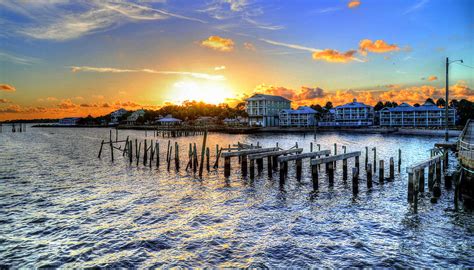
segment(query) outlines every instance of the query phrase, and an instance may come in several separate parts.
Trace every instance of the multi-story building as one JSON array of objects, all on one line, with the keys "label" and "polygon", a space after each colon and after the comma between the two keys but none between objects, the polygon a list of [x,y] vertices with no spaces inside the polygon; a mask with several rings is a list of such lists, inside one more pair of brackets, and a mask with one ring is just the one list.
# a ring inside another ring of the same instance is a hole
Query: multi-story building
[{"label": "multi-story building", "polygon": [[278,126],[279,124],[279,112],[282,110],[291,108],[291,101],[283,97],[279,96],[268,95],[262,94],[255,94],[246,100],[246,112],[248,113],[249,123],[250,126],[263,126],[261,127]]},{"label": "multi-story building", "polygon": [[139,110],[132,112],[132,114],[131,115],[127,117],[126,122],[127,125],[133,125],[137,124],[137,121],[140,117],[144,117],[145,115],[145,111],[143,109],[139,109]]},{"label": "multi-story building", "polygon": [[335,107],[335,113],[334,118],[336,126],[369,126],[373,125],[374,121],[374,107],[358,102],[354,98],[353,102],[339,106]]},{"label": "multi-story building", "polygon": [[308,127],[315,126],[317,123],[316,119],[317,111],[309,107],[303,106],[299,106],[297,110],[288,109],[284,109],[280,111],[279,116],[279,125],[282,127]]},{"label": "multi-story building", "polygon": [[120,118],[126,114],[128,113],[128,111],[122,108],[120,109],[115,111],[110,114],[111,122],[110,121],[109,125],[115,125],[119,124]]},{"label": "multi-story building", "polygon": [[[445,124],[445,109],[437,107],[434,103],[428,101],[418,107],[414,107],[406,103],[404,103],[394,108],[383,108],[380,112],[380,126],[401,127],[443,127]],[[448,125],[455,125],[456,110],[451,108],[452,109],[448,109]]]}]

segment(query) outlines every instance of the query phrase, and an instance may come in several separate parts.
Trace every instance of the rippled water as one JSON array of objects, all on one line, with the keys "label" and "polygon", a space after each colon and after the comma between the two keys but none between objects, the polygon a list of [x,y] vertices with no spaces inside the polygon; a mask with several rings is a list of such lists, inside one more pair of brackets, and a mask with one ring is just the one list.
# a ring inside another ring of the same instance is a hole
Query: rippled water
[{"label": "rippled water", "polygon": [[[163,162],[160,169],[130,165],[117,152],[115,164],[111,164],[108,149],[104,149],[103,157],[100,161],[97,156],[100,141],[108,137],[109,129],[67,129],[29,128],[26,133],[0,132],[0,265],[31,267],[50,266],[81,267],[99,266],[116,267],[180,267],[203,266],[236,267],[260,266],[275,267],[336,267],[359,266],[434,267],[474,266],[474,220],[472,212],[453,212],[453,193],[444,189],[441,199],[437,204],[430,203],[428,192],[421,198],[418,214],[412,214],[406,200],[407,180],[405,166],[430,156],[428,150],[439,138],[325,133],[317,135],[317,141],[325,149],[333,149],[333,143],[347,146],[348,151],[357,150],[365,151],[365,146],[378,148],[378,157],[385,159],[388,175],[388,157],[393,156],[397,160],[397,149],[402,148],[403,163],[401,177],[397,173],[395,181],[379,185],[375,183],[371,192],[365,188],[365,173],[361,174],[359,195],[353,198],[350,180],[344,183],[341,176],[342,166],[338,163],[334,187],[329,187],[323,169],[320,178],[320,192],[313,195],[308,162],[304,163],[303,181],[299,184],[294,178],[294,164],[290,163],[289,179],[283,189],[279,188],[277,172],[272,180],[267,178],[265,171],[253,181],[242,179],[235,159],[230,179],[225,181],[221,167],[218,171],[205,172],[202,181],[182,169],[179,173],[167,172]],[[272,146],[277,142],[285,149],[297,143],[308,151],[313,135],[236,135],[210,134],[208,139],[214,161],[215,144],[226,145],[237,141]],[[181,146],[181,166],[185,167],[189,142],[201,143],[202,136],[177,138]],[[144,131],[120,131],[120,137],[144,139]],[[160,139],[163,159],[167,139]]]}]

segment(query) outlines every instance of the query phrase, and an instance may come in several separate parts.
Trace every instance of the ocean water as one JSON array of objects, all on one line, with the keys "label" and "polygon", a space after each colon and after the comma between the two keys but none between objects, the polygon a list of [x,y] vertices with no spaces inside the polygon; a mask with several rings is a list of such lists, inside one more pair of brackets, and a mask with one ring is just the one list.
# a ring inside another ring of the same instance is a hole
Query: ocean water
[{"label": "ocean water", "polygon": [[[222,159],[218,170],[205,171],[202,179],[185,170],[189,143],[197,143],[199,151],[203,136],[172,138],[180,144],[181,170],[176,173],[173,163],[169,172],[164,161],[167,138],[154,138],[149,131],[147,139],[159,140],[161,148],[161,164],[160,168],[131,164],[117,150],[112,164],[108,147],[104,147],[101,160],[97,158],[101,140],[109,138],[109,130],[97,128],[28,128],[26,133],[12,133],[4,128],[0,138],[0,265],[19,267],[207,267],[347,267],[351,266],[408,267],[474,267],[474,218],[472,212],[453,210],[453,192],[444,188],[439,203],[431,204],[429,192],[420,195],[418,214],[413,213],[407,201],[407,178],[405,167],[428,157],[430,147],[443,138],[398,136],[374,134],[329,133],[317,134],[315,143],[321,144],[321,149],[332,149],[335,142],[340,154],[342,145],[347,146],[347,151],[362,151],[360,168],[364,168],[365,146],[376,147],[378,159],[384,159],[387,176],[389,158],[393,156],[397,164],[398,149],[402,150],[402,173],[396,172],[395,180],[379,185],[376,172],[373,189],[367,191],[364,170],[360,174],[359,195],[353,196],[351,186],[351,170],[354,161],[349,159],[349,180],[342,181],[342,162],[337,164],[334,186],[329,186],[323,168],[320,174],[319,193],[312,192],[309,161],[304,161],[302,182],[295,181],[295,163],[289,163],[289,176],[284,186],[280,188],[277,171],[270,180],[265,171],[253,180],[242,178],[237,159],[233,158],[231,178],[223,178]],[[215,144],[226,145],[238,142],[274,146],[277,141],[280,147],[288,149],[297,143],[307,151],[314,138],[312,134],[279,134],[233,135],[210,133],[208,139],[212,164],[215,160]],[[120,130],[119,138],[145,139],[145,131]],[[374,157],[370,151],[370,163]]]}]

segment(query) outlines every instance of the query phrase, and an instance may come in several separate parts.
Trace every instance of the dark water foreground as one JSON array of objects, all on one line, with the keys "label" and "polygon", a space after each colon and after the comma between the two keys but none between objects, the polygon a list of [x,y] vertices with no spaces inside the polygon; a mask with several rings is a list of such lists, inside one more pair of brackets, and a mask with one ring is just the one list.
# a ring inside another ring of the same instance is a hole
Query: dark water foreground
[{"label": "dark water foreground", "polygon": [[[387,175],[389,156],[396,157],[397,148],[402,148],[403,162],[401,177],[397,174],[395,181],[375,186],[371,192],[365,188],[365,173],[361,174],[360,194],[356,197],[352,196],[350,179],[346,184],[341,179],[341,163],[338,164],[334,187],[329,187],[323,171],[320,176],[320,193],[311,194],[310,167],[305,163],[302,183],[298,184],[294,178],[294,165],[290,164],[289,179],[283,190],[279,189],[277,173],[271,181],[264,173],[253,181],[242,179],[235,160],[231,177],[227,182],[224,178],[222,170],[205,173],[202,182],[186,172],[167,172],[163,164],[161,169],[129,166],[117,152],[115,165],[110,163],[108,149],[104,150],[102,161],[96,158],[101,139],[108,138],[108,129],[51,129],[31,128],[25,133],[0,133],[0,264],[21,267],[57,266],[72,267],[167,267],[178,266],[185,267],[208,266],[231,267],[265,266],[270,267],[341,267],[354,266],[437,267],[474,266],[474,213],[453,211],[453,191],[444,191],[438,204],[431,204],[427,193],[420,201],[418,214],[412,214],[406,201],[407,179],[404,167],[429,156],[428,150],[439,138],[413,137],[399,137],[386,135],[336,134],[324,133],[317,138],[323,149],[333,149],[333,143],[347,146],[349,151],[364,150],[366,146],[378,148],[378,157],[386,159]],[[226,145],[238,141],[273,146],[277,141],[284,149],[293,146],[296,140],[307,152],[313,136],[295,135],[232,135],[210,134],[209,138],[213,161],[215,153],[215,144]],[[181,146],[182,163],[187,162],[188,142],[201,143],[202,137],[177,138]],[[144,131],[120,131],[120,137],[144,138]],[[165,141],[161,139],[163,153]]]}]

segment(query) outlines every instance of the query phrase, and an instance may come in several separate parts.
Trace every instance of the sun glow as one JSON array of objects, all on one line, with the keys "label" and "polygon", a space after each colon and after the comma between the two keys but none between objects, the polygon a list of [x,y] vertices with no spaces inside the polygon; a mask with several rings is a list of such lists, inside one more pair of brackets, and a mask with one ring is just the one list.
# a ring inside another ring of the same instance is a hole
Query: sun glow
[{"label": "sun glow", "polygon": [[174,103],[181,103],[187,100],[191,100],[202,101],[206,103],[215,104],[223,103],[226,98],[230,98],[234,95],[234,91],[228,86],[221,82],[200,82],[192,80],[181,80],[173,84],[171,89],[169,93],[169,99]]}]

